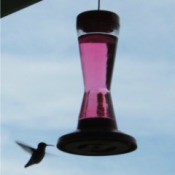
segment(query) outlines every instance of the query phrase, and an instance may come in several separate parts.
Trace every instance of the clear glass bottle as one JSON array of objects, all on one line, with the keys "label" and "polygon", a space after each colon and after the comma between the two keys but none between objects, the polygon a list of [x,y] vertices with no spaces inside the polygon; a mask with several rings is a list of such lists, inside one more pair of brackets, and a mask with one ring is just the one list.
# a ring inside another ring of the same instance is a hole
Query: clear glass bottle
[{"label": "clear glass bottle", "polygon": [[77,18],[77,27],[78,37],[80,52],[84,81],[85,91],[80,114],[79,119],[79,124],[78,129],[84,129],[84,122],[86,126],[89,125],[87,129],[91,129],[92,126],[95,127],[95,122],[97,127],[104,129],[116,129],[115,115],[114,113],[111,96],[110,90],[113,70],[115,59],[115,55],[117,46],[119,29],[119,17],[114,13],[107,11],[93,11],[81,13]]}]

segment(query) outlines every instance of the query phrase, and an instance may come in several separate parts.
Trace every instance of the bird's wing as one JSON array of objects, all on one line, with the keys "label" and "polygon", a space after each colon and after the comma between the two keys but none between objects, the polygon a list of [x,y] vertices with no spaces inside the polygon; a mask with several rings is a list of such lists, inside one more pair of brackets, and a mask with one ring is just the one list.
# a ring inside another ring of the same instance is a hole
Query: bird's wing
[{"label": "bird's wing", "polygon": [[23,150],[27,151],[27,152],[32,154],[35,150],[35,149],[27,145],[17,141],[16,142]]}]

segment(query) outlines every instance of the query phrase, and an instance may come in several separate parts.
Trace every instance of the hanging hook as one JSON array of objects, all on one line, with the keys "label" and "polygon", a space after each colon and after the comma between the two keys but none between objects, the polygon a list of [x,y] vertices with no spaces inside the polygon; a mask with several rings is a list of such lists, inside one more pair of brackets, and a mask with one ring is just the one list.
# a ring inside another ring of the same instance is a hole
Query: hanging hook
[{"label": "hanging hook", "polygon": [[98,10],[100,10],[100,0],[98,0]]}]

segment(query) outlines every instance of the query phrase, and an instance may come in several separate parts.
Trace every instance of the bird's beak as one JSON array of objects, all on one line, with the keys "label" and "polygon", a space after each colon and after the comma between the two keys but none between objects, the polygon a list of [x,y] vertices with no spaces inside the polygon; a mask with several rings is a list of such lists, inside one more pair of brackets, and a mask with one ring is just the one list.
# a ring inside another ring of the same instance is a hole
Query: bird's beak
[{"label": "bird's beak", "polygon": [[56,145],[47,144],[47,146],[54,146]]}]

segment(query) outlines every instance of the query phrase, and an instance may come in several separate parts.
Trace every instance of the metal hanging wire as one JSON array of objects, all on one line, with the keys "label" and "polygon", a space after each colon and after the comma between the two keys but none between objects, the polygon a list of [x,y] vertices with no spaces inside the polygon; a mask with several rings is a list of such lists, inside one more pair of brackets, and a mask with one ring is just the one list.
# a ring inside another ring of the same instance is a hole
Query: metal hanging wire
[{"label": "metal hanging wire", "polygon": [[100,0],[98,0],[98,10],[100,10]]}]

